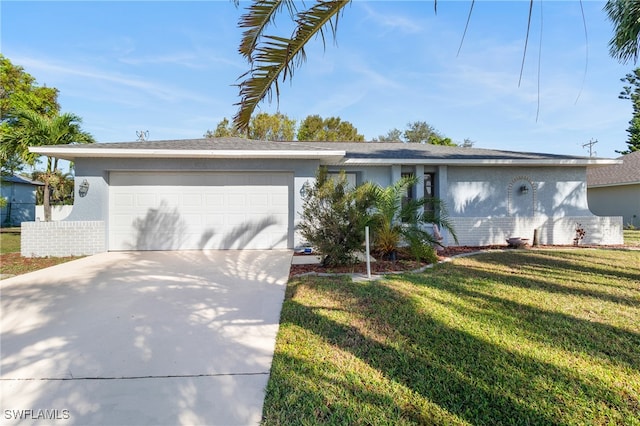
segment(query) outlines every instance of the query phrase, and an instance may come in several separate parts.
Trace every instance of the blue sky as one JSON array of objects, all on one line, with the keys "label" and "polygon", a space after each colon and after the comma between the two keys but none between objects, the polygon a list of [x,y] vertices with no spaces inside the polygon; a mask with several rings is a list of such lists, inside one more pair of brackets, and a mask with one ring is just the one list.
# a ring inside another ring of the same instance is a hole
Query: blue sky
[{"label": "blue sky", "polygon": [[[328,38],[326,50],[318,39],[307,49],[307,62],[296,72],[292,83],[281,84],[280,102],[262,103],[261,111],[280,111],[300,121],[308,115],[338,116],[353,123],[368,140],[395,128],[404,129],[409,121],[425,121],[455,141],[473,140],[476,147],[577,155],[589,155],[583,144],[597,138],[595,150],[601,157],[617,157],[615,150],[626,149],[626,130],[631,114],[631,103],[617,98],[622,86],[620,79],[634,68],[634,64],[622,65],[607,55],[612,28],[602,9],[603,1],[583,1],[587,30],[586,38],[578,1],[536,1],[522,80],[518,85],[527,24],[529,1],[477,1],[462,49],[458,52],[471,2],[439,0],[437,16],[431,1],[353,1],[340,18],[336,44]],[[238,107],[237,78],[249,68],[237,51],[241,33],[236,23],[248,1],[236,8],[231,1],[108,1],[1,1],[0,52],[34,76],[39,83],[58,88],[62,109],[82,116],[84,127],[101,142],[136,140],[136,131],[148,130],[152,140],[198,138],[225,117],[232,118]],[[284,35],[288,35],[285,23],[280,25]]]}]

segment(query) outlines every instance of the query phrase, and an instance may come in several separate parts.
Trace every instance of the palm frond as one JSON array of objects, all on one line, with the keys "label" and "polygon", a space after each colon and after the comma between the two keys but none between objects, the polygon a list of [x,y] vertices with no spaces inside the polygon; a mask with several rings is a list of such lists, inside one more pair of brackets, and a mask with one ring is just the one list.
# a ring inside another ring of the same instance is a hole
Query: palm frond
[{"label": "palm frond", "polygon": [[259,40],[268,26],[274,22],[275,18],[281,11],[283,5],[286,5],[292,20],[296,11],[294,1],[288,0],[255,0],[246,10],[246,11],[241,17],[238,24],[239,28],[247,28],[243,33],[239,51],[249,62],[252,62],[252,54]]},{"label": "palm frond", "polygon": [[436,198],[429,198],[428,202],[432,205],[433,209],[423,211],[419,221],[422,223],[429,223],[437,226],[443,230],[446,230],[451,236],[457,244],[458,240],[453,223],[451,222],[447,207],[444,201]]},{"label": "palm frond", "polygon": [[247,129],[253,112],[259,103],[267,97],[271,99],[272,89],[276,90],[276,97],[279,98],[278,78],[282,78],[282,82],[293,76],[294,69],[299,66],[305,60],[305,53],[304,48],[311,38],[319,34],[324,38],[323,28],[330,22],[334,38],[336,27],[332,21],[351,0],[341,0],[339,1],[319,1],[308,9],[296,15],[296,28],[291,39],[284,37],[261,35],[264,40],[255,45],[251,55],[252,69],[239,77],[244,80],[238,84],[240,95],[239,110],[234,117],[234,124],[241,132]]},{"label": "palm frond", "polygon": [[637,62],[640,51],[640,2],[627,0],[608,0],[604,8],[604,10],[614,25],[614,34],[609,43],[610,55],[622,63],[625,64],[631,60]]}]

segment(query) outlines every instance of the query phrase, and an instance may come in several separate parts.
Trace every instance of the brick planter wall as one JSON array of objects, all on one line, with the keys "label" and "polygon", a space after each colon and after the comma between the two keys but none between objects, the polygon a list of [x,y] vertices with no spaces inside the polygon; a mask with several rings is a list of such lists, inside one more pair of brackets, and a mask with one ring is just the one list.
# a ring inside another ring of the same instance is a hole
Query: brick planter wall
[{"label": "brick planter wall", "polygon": [[23,222],[21,228],[21,255],[25,257],[62,257],[69,256],[90,255],[106,251],[105,240],[105,221],[60,221],[58,222]]}]

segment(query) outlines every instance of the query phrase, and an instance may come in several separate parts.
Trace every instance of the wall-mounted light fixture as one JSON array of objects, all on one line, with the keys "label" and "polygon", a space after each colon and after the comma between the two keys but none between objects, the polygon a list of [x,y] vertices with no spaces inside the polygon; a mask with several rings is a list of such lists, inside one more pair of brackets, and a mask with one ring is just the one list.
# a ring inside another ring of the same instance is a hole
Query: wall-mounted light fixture
[{"label": "wall-mounted light fixture", "polygon": [[529,190],[528,186],[526,185],[522,185],[520,188],[520,190],[521,194],[525,195],[528,194]]},{"label": "wall-mounted light fixture", "polygon": [[307,194],[311,188],[311,184],[307,181],[302,186],[300,190],[300,194],[303,198],[306,197]]},{"label": "wall-mounted light fixture", "polygon": [[83,179],[79,186],[79,190],[78,192],[80,197],[85,197],[87,194],[90,186],[89,182],[85,179]]}]

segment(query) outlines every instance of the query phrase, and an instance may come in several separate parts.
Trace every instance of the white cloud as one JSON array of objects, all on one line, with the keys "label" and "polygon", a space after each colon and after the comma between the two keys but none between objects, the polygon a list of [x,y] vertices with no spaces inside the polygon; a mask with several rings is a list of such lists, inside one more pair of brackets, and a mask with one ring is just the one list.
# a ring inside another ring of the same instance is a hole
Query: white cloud
[{"label": "white cloud", "polygon": [[401,32],[407,34],[414,34],[422,32],[422,25],[418,22],[404,15],[398,14],[380,13],[375,10],[368,4],[364,2],[357,3],[366,14],[365,21],[370,21],[378,25],[385,31],[380,35],[390,32]]},{"label": "white cloud", "polygon": [[54,76],[56,80],[68,81],[73,80],[75,85],[79,84],[78,78],[94,83],[108,83],[109,85],[106,89],[110,91],[126,89],[143,94],[149,97],[171,102],[186,101],[205,103],[209,102],[209,98],[198,93],[165,84],[155,83],[145,79],[128,76],[118,72],[107,72],[88,67],[83,68],[77,64],[55,63],[27,57],[16,57],[12,59],[32,72],[36,71]]}]

